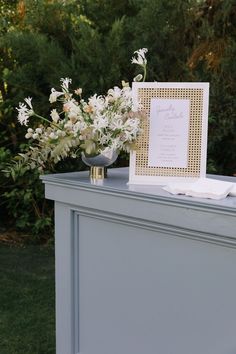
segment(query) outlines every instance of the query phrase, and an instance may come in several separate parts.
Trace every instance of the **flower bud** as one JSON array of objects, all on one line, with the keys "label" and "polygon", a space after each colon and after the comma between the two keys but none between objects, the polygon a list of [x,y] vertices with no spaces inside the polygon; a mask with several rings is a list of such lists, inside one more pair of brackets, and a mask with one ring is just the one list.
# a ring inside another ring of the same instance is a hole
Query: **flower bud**
[{"label": "flower bud", "polygon": [[26,133],[25,137],[26,139],[30,139],[32,137],[32,133]]},{"label": "flower bud", "polygon": [[82,93],[82,88],[79,88],[74,91],[76,95],[79,95],[79,97]]},{"label": "flower bud", "polygon": [[42,129],[40,128],[36,128],[35,132],[36,130],[36,133],[41,134],[42,134]]},{"label": "flower bud", "polygon": [[134,82],[138,82],[142,80],[143,77],[142,74],[138,74],[133,80]]}]

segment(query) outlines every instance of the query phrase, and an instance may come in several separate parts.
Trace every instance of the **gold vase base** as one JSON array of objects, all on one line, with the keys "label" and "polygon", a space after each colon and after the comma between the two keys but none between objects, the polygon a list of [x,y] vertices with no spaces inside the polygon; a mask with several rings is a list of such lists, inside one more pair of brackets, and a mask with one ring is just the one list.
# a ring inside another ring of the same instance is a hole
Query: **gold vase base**
[{"label": "gold vase base", "polygon": [[90,178],[94,180],[107,178],[107,171],[106,167],[96,166],[91,166],[90,168],[90,172],[89,174]]}]

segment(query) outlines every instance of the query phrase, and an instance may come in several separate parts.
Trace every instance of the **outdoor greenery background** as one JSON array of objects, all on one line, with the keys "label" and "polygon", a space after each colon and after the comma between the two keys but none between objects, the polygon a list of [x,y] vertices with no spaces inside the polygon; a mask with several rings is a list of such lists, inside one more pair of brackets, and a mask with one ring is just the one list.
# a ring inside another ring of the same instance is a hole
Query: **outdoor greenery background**
[{"label": "outdoor greenery background", "polygon": [[[236,0],[46,0],[0,0],[0,170],[4,170],[17,153],[23,150],[28,142],[24,139],[25,129],[17,123],[15,106],[26,97],[32,96],[35,108],[39,113],[48,114],[50,109],[48,99],[51,87],[57,88],[61,77],[72,77],[74,88],[82,87],[84,98],[93,93],[103,94],[109,88],[120,84],[122,79],[131,82],[133,77],[138,73],[130,61],[134,50],[145,47],[149,48],[147,81],[210,81],[210,103],[208,149],[208,172],[212,173],[232,175],[236,174],[236,60]],[[30,234],[32,240],[47,242],[52,237],[52,205],[43,199],[43,187],[38,177],[38,173],[19,168],[16,161],[14,171],[11,177],[0,171],[0,209],[1,220],[0,227],[10,227]],[[66,161],[56,166],[54,171],[72,171],[84,168],[79,158],[77,161]],[[127,159],[123,155],[117,166],[127,164]]]}]

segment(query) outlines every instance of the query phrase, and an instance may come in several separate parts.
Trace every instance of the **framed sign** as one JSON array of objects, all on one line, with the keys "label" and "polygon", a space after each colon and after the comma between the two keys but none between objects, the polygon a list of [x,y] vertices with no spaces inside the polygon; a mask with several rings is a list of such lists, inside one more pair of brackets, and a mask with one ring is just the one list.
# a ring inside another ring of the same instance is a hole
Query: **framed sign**
[{"label": "framed sign", "polygon": [[136,81],[133,85],[133,100],[135,106],[141,105],[142,109],[146,112],[146,118],[142,122],[142,132],[137,141],[137,149],[131,152],[130,157],[129,184],[165,184],[171,182],[186,181],[192,182],[201,177],[205,177],[206,173],[207,136],[208,118],[209,83],[160,83],[156,82],[150,83],[146,82],[140,83]]}]

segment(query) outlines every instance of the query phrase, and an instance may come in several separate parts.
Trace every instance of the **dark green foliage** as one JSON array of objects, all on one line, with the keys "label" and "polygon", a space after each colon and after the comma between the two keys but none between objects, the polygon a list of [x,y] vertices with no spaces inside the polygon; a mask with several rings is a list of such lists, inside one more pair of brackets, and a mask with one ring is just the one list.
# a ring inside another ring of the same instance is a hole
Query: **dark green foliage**
[{"label": "dark green foliage", "polygon": [[20,248],[4,246],[0,243],[0,257],[1,261],[0,274],[1,291],[0,292],[0,354],[55,354],[55,312],[54,308],[55,297],[54,288],[55,284],[54,275],[54,261],[53,252],[48,249],[44,250],[37,247],[28,246],[24,248]]},{"label": "dark green foliage", "polygon": [[[3,197],[4,192],[5,193],[8,182],[6,178],[4,178],[4,176],[2,172],[0,172],[0,230],[2,226],[3,228],[7,215],[7,211],[5,205],[5,201]],[[6,163],[10,160],[12,156],[10,150],[3,148],[0,147],[0,171],[4,168],[6,167]]]},{"label": "dark green foliage", "polygon": [[131,26],[134,30],[133,50],[144,46],[149,49],[148,62],[148,76],[147,81],[183,81],[189,79],[186,63],[190,49],[189,44],[188,31],[192,24],[192,18],[189,14],[189,10],[197,1],[167,0],[143,0],[142,5],[136,18],[131,22]]},{"label": "dark green foliage", "polygon": [[39,179],[39,175],[37,171],[33,172],[23,168],[19,164],[19,167],[14,166],[14,170],[12,167],[12,174],[7,179],[9,183],[5,185],[5,189],[3,196],[8,215],[10,215],[12,219],[12,226],[14,226],[20,230],[28,230],[36,237],[40,237],[41,241],[45,240],[52,235],[53,231],[52,229],[53,211],[49,202],[44,199],[43,194],[43,187],[42,183]]},{"label": "dark green foliage", "polygon": [[[130,82],[138,72],[138,68],[131,64],[130,60],[134,50],[144,47],[149,48],[147,81],[210,81],[210,105],[208,151],[208,172],[232,175],[236,173],[236,95],[236,11],[235,0],[185,0],[66,0],[22,0],[8,1],[0,0],[1,19],[0,24],[0,162],[2,169],[26,142],[24,138],[25,130],[17,123],[15,107],[27,96],[32,96],[35,108],[39,113],[49,114],[48,98],[51,87],[57,88],[60,77],[69,77],[73,79],[72,88],[82,87],[84,97],[94,93],[104,93],[109,88],[120,83],[123,79]],[[44,207],[42,186],[37,174],[19,169],[19,178],[14,181],[0,174],[1,215],[8,215],[20,228],[47,235],[50,227],[51,209]],[[56,166],[59,172],[82,169],[81,161],[69,161]],[[118,163],[126,163],[126,159],[120,159]]]},{"label": "dark green foliage", "polygon": [[236,100],[235,96],[236,88],[236,63],[235,59],[236,53],[236,5],[234,0],[228,0],[222,1],[218,0],[213,2],[203,2],[203,5],[199,7],[199,11],[195,15],[195,41],[193,45],[193,49],[190,57],[188,63],[193,75],[193,79],[197,81],[210,81],[210,109],[209,126],[208,149],[208,167],[213,167],[216,173],[234,175],[236,171]]}]

